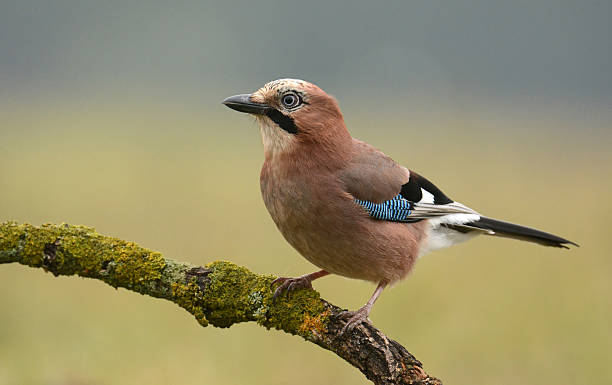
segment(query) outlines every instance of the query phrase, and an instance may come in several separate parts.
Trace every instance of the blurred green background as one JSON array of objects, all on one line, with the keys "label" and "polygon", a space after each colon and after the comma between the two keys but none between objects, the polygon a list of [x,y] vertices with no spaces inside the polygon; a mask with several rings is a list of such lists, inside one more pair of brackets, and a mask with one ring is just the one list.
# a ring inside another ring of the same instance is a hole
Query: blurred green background
[{"label": "blurred green background", "polygon": [[[568,251],[485,237],[422,258],[409,278],[383,294],[370,316],[376,325],[423,361],[426,370],[449,384],[612,383],[612,301],[610,227],[612,220],[612,92],[611,3],[599,1],[541,1],[499,2],[459,0],[451,3],[435,1],[397,2],[243,2],[4,1],[0,3],[0,219],[37,224],[66,222],[94,226],[100,233],[130,240],[174,258],[200,264],[224,258],[265,274],[298,275],[314,270],[280,236],[261,202],[258,180],[263,155],[255,122],[219,104],[228,95],[252,91],[275,77],[297,77],[313,81],[338,98],[352,134],[375,145],[401,163],[424,174],[454,198],[490,216],[541,228],[578,242],[582,247]],[[313,384],[368,384],[359,372],[330,353],[299,339],[247,323],[227,329],[201,328],[187,313],[170,303],[111,288],[97,281],[54,276],[18,265],[0,265],[0,384]],[[371,295],[373,284],[329,276],[314,284],[326,299],[346,308],[357,308]]]}]

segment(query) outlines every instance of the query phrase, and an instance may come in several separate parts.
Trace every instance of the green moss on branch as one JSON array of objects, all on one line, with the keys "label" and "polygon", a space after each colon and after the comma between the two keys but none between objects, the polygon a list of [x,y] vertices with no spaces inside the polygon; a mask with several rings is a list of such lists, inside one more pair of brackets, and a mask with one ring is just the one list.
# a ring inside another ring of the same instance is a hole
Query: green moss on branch
[{"label": "green moss on branch", "polygon": [[123,287],[144,294],[155,294],[158,298],[164,294],[156,292],[166,267],[166,261],[159,253],[140,247],[134,243],[100,235],[91,228],[66,224],[58,225],[47,224],[37,227],[27,224],[20,225],[10,222],[0,224],[0,262],[16,262],[33,267],[40,267],[56,275],[76,275],[99,279],[114,287]]},{"label": "green moss on branch", "polygon": [[203,269],[164,258],[160,253],[143,248],[134,243],[98,234],[93,228],[63,224],[59,225],[47,224],[37,227],[30,224],[0,223],[0,263],[16,262],[33,267],[39,267],[56,275],[78,275],[84,277],[99,279],[114,287],[121,287],[144,294],[171,300],[194,315],[197,321],[204,326],[210,324],[220,327],[227,327],[240,322],[255,321],[268,328],[274,328],[309,338],[312,334],[304,321],[319,317],[325,310],[324,303],[316,291],[299,291],[289,299],[281,299],[272,306],[272,293],[270,285],[274,277],[257,275],[244,268],[229,262],[212,262]]}]

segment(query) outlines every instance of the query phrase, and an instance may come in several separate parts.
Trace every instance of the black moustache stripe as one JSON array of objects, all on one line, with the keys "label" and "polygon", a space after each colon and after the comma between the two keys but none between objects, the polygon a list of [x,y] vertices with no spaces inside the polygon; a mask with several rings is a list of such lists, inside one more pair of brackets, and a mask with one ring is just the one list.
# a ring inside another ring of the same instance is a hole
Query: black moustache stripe
[{"label": "black moustache stripe", "polygon": [[274,122],[281,128],[286,131],[292,134],[298,134],[298,128],[292,118],[283,114],[279,111],[275,109],[271,108],[266,111],[266,116],[270,118]]}]

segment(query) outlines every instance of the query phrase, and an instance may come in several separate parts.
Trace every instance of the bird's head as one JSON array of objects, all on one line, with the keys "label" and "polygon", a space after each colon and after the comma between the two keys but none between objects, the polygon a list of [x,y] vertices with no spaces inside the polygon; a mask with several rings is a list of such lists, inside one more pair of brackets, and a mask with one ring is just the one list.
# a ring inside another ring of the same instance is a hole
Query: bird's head
[{"label": "bird's head", "polygon": [[350,139],[336,100],[314,84],[302,80],[292,79],[280,79],[268,83],[253,93],[237,95],[226,98],[222,103],[234,110],[251,114],[257,119],[260,127],[265,151],[267,155],[284,153],[298,149],[300,145],[321,145],[329,148],[340,145]]}]

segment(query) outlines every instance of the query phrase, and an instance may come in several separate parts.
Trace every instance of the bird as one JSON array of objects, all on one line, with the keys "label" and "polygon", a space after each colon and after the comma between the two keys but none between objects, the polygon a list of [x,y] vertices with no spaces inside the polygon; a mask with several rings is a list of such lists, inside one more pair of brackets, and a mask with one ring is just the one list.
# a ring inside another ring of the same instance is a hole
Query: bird
[{"label": "bird", "polygon": [[231,109],[252,115],[256,120],[260,129],[265,159],[260,174],[260,187],[264,203],[279,231],[296,251],[321,270],[297,277],[279,277],[271,283],[276,286],[274,298],[297,289],[312,289],[312,281],[331,274],[373,282],[378,286],[366,303],[356,311],[345,311],[342,316],[347,319],[340,333],[345,334],[365,322],[371,322],[368,318],[375,302],[385,288],[403,279],[409,274],[418,258],[432,251],[451,246],[480,235],[506,237],[564,249],[577,244],[561,237],[531,228],[487,217],[452,199],[422,175],[399,164],[376,148],[351,136],[346,126],[337,101],[313,83],[297,79],[279,79],[270,82],[252,93],[227,97],[222,103]]}]

